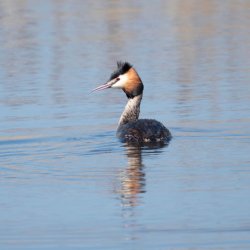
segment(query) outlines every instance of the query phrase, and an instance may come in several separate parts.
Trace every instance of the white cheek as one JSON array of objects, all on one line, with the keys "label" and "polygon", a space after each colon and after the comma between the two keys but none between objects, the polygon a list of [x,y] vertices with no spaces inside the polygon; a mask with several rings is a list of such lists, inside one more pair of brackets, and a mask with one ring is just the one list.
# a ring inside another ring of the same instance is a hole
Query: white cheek
[{"label": "white cheek", "polygon": [[112,88],[123,88],[125,85],[128,79],[126,74],[124,75],[120,75],[119,78],[120,80],[113,85],[112,84]]}]

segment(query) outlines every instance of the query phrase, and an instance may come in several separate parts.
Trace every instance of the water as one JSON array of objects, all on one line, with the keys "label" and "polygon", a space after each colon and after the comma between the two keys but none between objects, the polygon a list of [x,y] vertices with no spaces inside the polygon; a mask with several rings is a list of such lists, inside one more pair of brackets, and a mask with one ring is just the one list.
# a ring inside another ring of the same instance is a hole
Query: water
[{"label": "water", "polygon": [[[250,125],[250,11],[250,1],[153,1],[58,1],[54,0],[32,1],[0,0],[0,7],[0,207],[0,249],[179,249],[250,249]],[[115,137],[116,125],[126,100],[124,93],[115,90],[89,94],[90,90],[106,81],[114,68],[116,60],[127,60],[134,64],[145,85],[145,91],[141,113],[143,117],[155,118],[163,122],[172,132],[173,140],[166,147],[138,148],[121,144]]]}]

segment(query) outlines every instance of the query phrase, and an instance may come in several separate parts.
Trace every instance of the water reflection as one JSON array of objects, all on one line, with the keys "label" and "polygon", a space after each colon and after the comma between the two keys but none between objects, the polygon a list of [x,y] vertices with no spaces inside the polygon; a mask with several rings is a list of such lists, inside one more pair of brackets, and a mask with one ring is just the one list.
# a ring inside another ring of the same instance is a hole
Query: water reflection
[{"label": "water reflection", "polygon": [[126,154],[128,158],[128,166],[119,174],[119,178],[121,183],[120,190],[117,191],[120,195],[120,196],[122,207],[133,207],[138,205],[139,203],[139,194],[146,192],[145,187],[145,182],[146,178],[142,161],[141,147],[137,146],[126,145]]},{"label": "water reflection", "polygon": [[124,208],[135,207],[141,204],[141,198],[140,194],[145,193],[146,191],[146,181],[145,166],[143,163],[142,151],[148,154],[158,154],[162,152],[161,149],[169,144],[163,143],[158,144],[153,144],[145,146],[134,145],[129,144],[125,144],[126,155],[128,160],[128,165],[125,169],[124,167],[119,174],[119,180],[120,184],[118,190],[114,191],[120,195],[121,206]]}]

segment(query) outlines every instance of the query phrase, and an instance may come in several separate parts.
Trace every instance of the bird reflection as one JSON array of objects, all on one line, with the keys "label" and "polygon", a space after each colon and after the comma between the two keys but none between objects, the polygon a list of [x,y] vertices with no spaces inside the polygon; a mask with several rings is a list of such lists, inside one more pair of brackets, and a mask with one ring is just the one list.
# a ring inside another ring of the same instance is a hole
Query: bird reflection
[{"label": "bird reflection", "polygon": [[128,160],[128,166],[123,170],[119,174],[119,187],[115,192],[120,194],[121,205],[123,208],[136,207],[142,203],[141,194],[146,193],[146,182],[145,167],[143,163],[142,156],[142,152],[152,154],[158,154],[162,151],[158,149],[160,149],[168,145],[165,143],[160,143],[152,145],[147,145],[147,147],[137,145],[125,144],[126,153]]},{"label": "bird reflection", "polygon": [[144,166],[142,162],[141,147],[137,146],[130,145],[126,145],[126,154],[128,158],[128,167],[120,173],[120,180],[121,184],[119,192],[121,196],[121,200],[123,208],[124,207],[132,207],[137,206],[139,202],[139,198],[138,197],[140,193],[144,193],[145,191],[145,177]]}]

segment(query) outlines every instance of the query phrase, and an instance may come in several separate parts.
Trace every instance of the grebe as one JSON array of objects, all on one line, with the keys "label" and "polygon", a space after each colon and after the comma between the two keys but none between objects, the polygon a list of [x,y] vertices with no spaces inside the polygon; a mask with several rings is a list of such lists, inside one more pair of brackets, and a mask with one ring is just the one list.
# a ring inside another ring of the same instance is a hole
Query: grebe
[{"label": "grebe", "polygon": [[150,143],[167,141],[171,139],[171,134],[169,130],[161,123],[155,120],[151,119],[138,119],[140,111],[140,104],[142,99],[144,86],[138,74],[131,64],[127,62],[117,62],[117,69],[112,73],[108,82],[92,90],[92,92],[102,90],[109,88],[115,88],[122,89],[125,93],[128,99],[125,109],[122,114],[118,123],[117,136],[120,140],[124,142],[141,143]]}]

